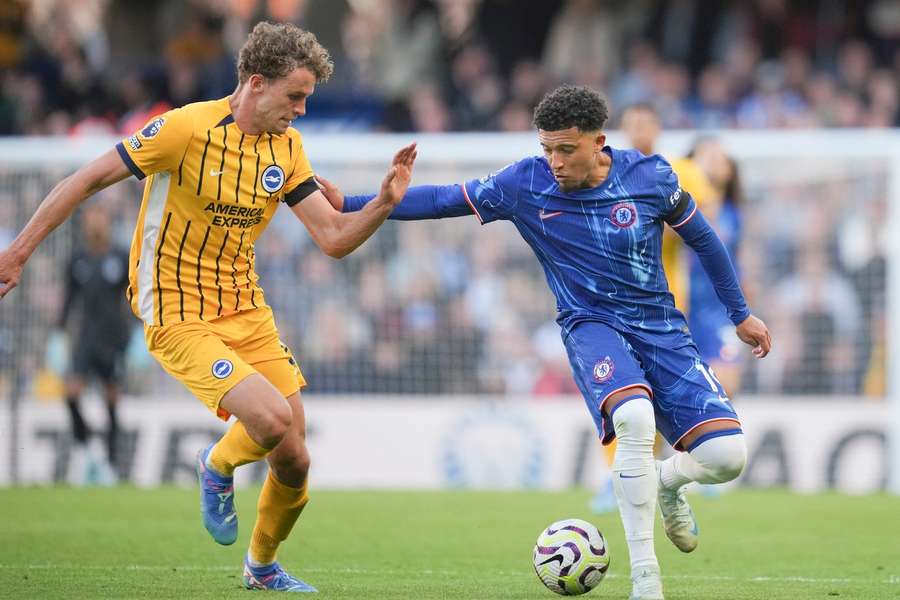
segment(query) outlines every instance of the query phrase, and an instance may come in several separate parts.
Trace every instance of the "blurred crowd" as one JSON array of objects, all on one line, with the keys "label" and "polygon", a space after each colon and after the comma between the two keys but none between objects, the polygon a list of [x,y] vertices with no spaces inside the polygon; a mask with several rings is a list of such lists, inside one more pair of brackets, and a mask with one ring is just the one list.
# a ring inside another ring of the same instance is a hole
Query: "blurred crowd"
[{"label": "blurred crowd", "polygon": [[[297,222],[286,210],[257,243],[260,277],[286,340],[297,352],[313,392],[450,393],[498,393],[542,396],[578,395],[557,326],[555,304],[537,260],[509,222],[481,227],[473,217],[428,222],[388,222],[371,240],[341,262],[328,259],[304,236],[297,236]],[[878,396],[885,394],[886,221],[890,161],[837,158],[827,160],[744,159],[739,165],[745,193],[739,205],[742,233],[735,257],[750,304],[776,334],[776,349],[763,361],[751,360],[748,348],[740,343],[730,363],[739,372],[728,387],[735,396],[747,393],[804,395],[859,394]],[[704,211],[715,222],[715,210],[707,205]]]},{"label": "blurred crowd", "polygon": [[331,52],[337,69],[331,82],[321,86],[311,102],[307,125],[334,129],[411,131],[528,130],[533,106],[545,91],[562,82],[584,83],[606,92],[613,110],[641,101],[654,104],[666,128],[887,127],[899,125],[898,78],[900,71],[900,6],[895,0],[547,0],[527,4],[513,0],[111,0],[7,0],[0,5],[0,134],[30,135],[130,134],[154,114],[191,101],[223,97],[235,89],[235,55],[251,25],[262,19],[294,22],[313,31]]},{"label": "blurred crowd", "polygon": [[[545,397],[577,393],[556,322],[555,304],[536,259],[508,222],[481,227],[474,217],[418,222],[387,222],[372,239],[341,261],[332,260],[318,250],[290,211],[280,211],[256,245],[258,272],[284,341],[294,350],[313,393],[473,393],[530,394]],[[741,345],[735,364],[742,383],[730,386],[733,394],[885,394],[886,220],[890,160],[852,160],[837,155],[832,159],[782,161],[774,158],[743,159],[740,163],[744,192],[741,204],[742,234],[736,257],[749,303],[774,331],[775,349],[764,361],[750,360],[749,349]],[[0,344],[0,362],[8,366],[9,352],[17,353],[23,373],[35,374],[48,367],[46,340],[62,309],[65,260],[79,241],[79,217],[53,235],[33,259],[22,285],[6,299],[0,317],[0,332],[14,330],[15,344]],[[4,177],[0,192],[0,239],[9,239],[33,211],[47,190],[65,173],[49,170]],[[146,353],[139,321],[134,320],[134,338],[128,352],[128,392],[138,394],[185,393]],[[141,183],[129,179],[92,199],[109,214],[116,246],[128,248],[140,203]],[[375,183],[380,175],[379,164],[351,163],[324,174],[335,181],[347,181],[350,172]],[[489,168],[447,164],[434,178],[448,182],[483,175]]]},{"label": "blurred crowd", "polygon": [[[173,105],[227,95],[235,86],[234,57],[249,28],[260,19],[293,21],[315,32],[333,54],[336,76],[317,90],[302,128],[405,131],[530,130],[532,107],[545,91],[562,81],[589,84],[607,93],[615,120],[623,107],[644,103],[654,110],[664,128],[793,127],[897,127],[900,3],[888,1],[549,0],[528,4],[509,0],[165,0],[141,2],[110,0],[10,0],[0,3],[0,135],[125,135]],[[387,223],[372,240],[342,261],[333,261],[318,251],[289,212],[281,211],[257,245],[259,274],[285,340],[294,349],[314,393],[436,393],[577,394],[556,324],[554,304],[536,260],[507,223],[484,232],[468,218],[428,223]],[[742,383],[733,391],[794,394],[885,393],[885,225],[890,164],[837,157],[828,161],[742,160],[741,242],[735,254],[751,305],[777,334],[775,350],[765,361],[738,360]],[[62,307],[61,268],[79,236],[76,223],[50,238],[0,317],[0,363],[14,354],[30,374],[46,369],[45,340]],[[64,171],[15,172],[0,168],[0,247],[9,241]],[[130,180],[97,195],[111,217],[115,243],[128,248],[139,207],[141,184]],[[129,392],[161,393],[174,384],[147,355],[138,323],[129,353]],[[351,163],[323,174],[336,181],[379,181],[377,166]],[[456,182],[470,165],[447,164],[433,182]],[[464,178],[487,174],[481,167]]]}]

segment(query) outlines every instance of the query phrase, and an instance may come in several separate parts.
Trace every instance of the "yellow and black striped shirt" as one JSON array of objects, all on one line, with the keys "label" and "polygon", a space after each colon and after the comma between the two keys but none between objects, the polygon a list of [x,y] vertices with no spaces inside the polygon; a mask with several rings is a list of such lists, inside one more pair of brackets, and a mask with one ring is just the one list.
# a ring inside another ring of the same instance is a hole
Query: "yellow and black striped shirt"
[{"label": "yellow and black striped shirt", "polygon": [[148,177],[131,248],[128,296],[133,312],[148,325],[165,325],[192,320],[209,320],[247,309],[266,305],[254,268],[254,244],[271,219],[281,199],[314,175],[303,149],[300,134],[291,127],[282,135],[251,135],[241,132],[235,124],[227,98],[214,101],[193,103],[153,118],[144,128],[115,146],[123,160],[137,178]]}]

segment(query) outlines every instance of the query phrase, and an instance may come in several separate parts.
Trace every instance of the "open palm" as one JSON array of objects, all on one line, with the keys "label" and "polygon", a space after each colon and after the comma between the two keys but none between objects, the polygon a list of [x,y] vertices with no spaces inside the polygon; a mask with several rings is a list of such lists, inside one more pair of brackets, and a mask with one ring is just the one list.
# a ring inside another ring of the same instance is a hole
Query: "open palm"
[{"label": "open palm", "polygon": [[414,143],[403,148],[395,154],[391,166],[382,183],[380,194],[383,200],[395,206],[401,201],[408,188],[411,179],[414,162],[417,156],[416,144]]}]

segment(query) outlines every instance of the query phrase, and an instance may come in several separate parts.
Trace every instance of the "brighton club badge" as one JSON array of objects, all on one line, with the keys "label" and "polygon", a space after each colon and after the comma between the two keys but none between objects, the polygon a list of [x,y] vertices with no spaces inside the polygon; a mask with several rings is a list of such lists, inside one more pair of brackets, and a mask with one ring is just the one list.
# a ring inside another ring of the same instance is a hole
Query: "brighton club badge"
[{"label": "brighton club badge", "polygon": [[598,361],[593,368],[593,377],[597,383],[605,383],[612,377],[614,370],[614,362],[608,356],[603,359]]}]

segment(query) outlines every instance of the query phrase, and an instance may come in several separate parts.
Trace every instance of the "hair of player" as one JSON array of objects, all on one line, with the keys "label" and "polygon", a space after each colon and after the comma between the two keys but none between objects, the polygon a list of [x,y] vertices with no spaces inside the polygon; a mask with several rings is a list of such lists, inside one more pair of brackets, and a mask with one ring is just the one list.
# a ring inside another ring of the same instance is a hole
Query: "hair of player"
[{"label": "hair of player", "polygon": [[643,112],[652,116],[656,121],[660,121],[659,113],[655,106],[648,102],[637,102],[628,105],[621,110],[619,114],[619,120],[620,124],[627,112]]},{"label": "hair of player", "polygon": [[745,195],[741,177],[739,164],[732,156],[728,155],[725,159],[730,163],[731,169],[731,176],[727,182],[724,189],[724,203],[732,205],[736,207],[740,206],[744,203]]},{"label": "hair of player", "polygon": [[557,131],[575,127],[582,132],[602,130],[608,118],[608,107],[602,96],[597,92],[586,86],[563,85],[546,94],[535,109],[534,114],[534,124],[538,129],[546,131]]},{"label": "hair of player", "polygon": [[280,23],[260,22],[253,29],[239,52],[238,73],[240,83],[245,83],[253,73],[257,73],[269,79],[278,79],[286,76],[295,69],[303,67],[307,68],[315,75],[317,82],[327,81],[333,71],[333,63],[328,51],[317,40],[314,34],[289,23]]},{"label": "hair of player", "polygon": [[630,111],[645,112],[649,113],[658,118],[659,114],[655,106],[648,102],[637,102],[628,105],[622,109],[621,113],[623,114]]},{"label": "hair of player", "polygon": [[[740,167],[737,161],[730,155],[726,154],[725,158],[731,169],[731,175],[725,183],[723,190],[723,202],[737,207],[743,204],[745,199],[745,195],[740,174]],[[691,148],[686,156],[691,159],[695,158],[699,148],[703,144],[720,141],[715,136],[709,135],[702,135],[695,139]]]}]

